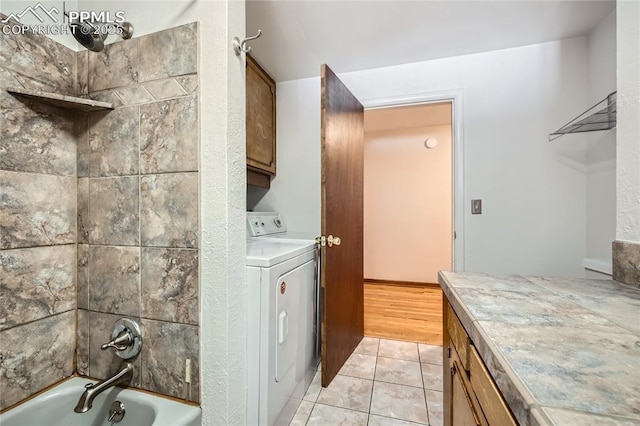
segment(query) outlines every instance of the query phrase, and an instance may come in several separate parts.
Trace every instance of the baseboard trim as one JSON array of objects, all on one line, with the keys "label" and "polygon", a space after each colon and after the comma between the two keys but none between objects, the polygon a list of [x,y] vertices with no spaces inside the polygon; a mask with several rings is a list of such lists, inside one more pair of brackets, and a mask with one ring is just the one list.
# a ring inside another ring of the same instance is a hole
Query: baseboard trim
[{"label": "baseboard trim", "polygon": [[406,286],[417,287],[436,288],[440,288],[440,285],[438,283],[420,282],[404,281],[388,280],[365,278],[364,281],[365,284],[376,285],[383,285]]}]

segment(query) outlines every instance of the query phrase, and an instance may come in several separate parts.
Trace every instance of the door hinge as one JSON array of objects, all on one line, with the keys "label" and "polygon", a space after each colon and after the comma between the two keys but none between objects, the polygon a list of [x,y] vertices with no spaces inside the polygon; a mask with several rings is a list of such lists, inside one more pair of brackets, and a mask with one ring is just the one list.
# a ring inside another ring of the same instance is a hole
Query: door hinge
[{"label": "door hinge", "polygon": [[327,236],[329,237],[321,236],[316,238],[315,241],[318,244],[323,247],[327,246],[331,247],[334,245],[338,246],[341,244],[341,240],[339,237],[335,237],[331,235]]},{"label": "door hinge", "polygon": [[447,358],[451,358],[451,347],[449,346],[447,346]]}]

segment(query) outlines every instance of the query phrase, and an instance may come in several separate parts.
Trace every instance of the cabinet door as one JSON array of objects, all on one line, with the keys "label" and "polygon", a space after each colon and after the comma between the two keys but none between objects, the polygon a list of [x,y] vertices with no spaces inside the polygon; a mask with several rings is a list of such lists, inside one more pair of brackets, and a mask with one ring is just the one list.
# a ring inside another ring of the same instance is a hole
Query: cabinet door
[{"label": "cabinet door", "polygon": [[469,352],[470,340],[465,330],[451,306],[447,302],[446,309],[447,310],[445,327],[447,328],[452,344],[458,353],[464,369],[468,371],[469,369]]},{"label": "cabinet door", "polygon": [[454,426],[480,426],[479,418],[476,414],[473,407],[468,390],[466,388],[462,376],[464,373],[457,362],[454,362],[451,373],[453,375],[452,382],[452,394],[451,399],[452,403],[451,412],[451,424]]},{"label": "cabinet door", "polygon": [[452,381],[453,377],[450,373],[453,365],[453,360],[451,356],[453,349],[449,331],[446,325],[448,318],[448,305],[449,305],[447,297],[443,295],[442,301],[443,323],[444,324],[443,331],[443,426],[451,426],[451,409]]},{"label": "cabinet door", "polygon": [[517,424],[514,418],[513,418],[507,405],[476,350],[474,346],[471,346],[470,357],[470,376],[471,386],[475,395],[481,406],[484,415],[490,424],[504,426],[516,426]]},{"label": "cabinet door", "polygon": [[276,175],[276,112],[275,95],[276,89],[274,81],[265,72],[251,57],[247,55],[246,68],[246,138],[247,166],[251,170],[270,175]]}]

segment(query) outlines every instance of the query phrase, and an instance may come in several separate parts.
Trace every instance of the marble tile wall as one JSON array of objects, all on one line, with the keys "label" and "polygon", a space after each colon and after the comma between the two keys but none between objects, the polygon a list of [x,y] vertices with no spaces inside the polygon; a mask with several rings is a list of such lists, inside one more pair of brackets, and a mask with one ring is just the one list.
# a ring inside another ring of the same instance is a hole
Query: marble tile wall
[{"label": "marble tile wall", "polygon": [[[23,87],[29,89],[38,89],[66,94],[75,94],[76,58],[76,52],[41,35],[28,33],[24,34],[13,34],[9,31],[3,31],[0,40],[0,67],[12,74],[19,84],[17,87]],[[12,26],[16,21],[11,21],[6,24],[0,23],[0,32],[4,26]],[[0,22],[7,17],[0,13]]]},{"label": "marble tile wall", "polygon": [[624,283],[640,287],[640,244],[620,241],[613,241],[613,279]]},{"label": "marble tile wall", "polygon": [[0,410],[11,406],[74,373],[76,282],[76,142],[84,131],[76,122],[77,113],[29,101],[7,94],[6,89],[10,87],[48,90],[66,94],[73,94],[76,65],[75,52],[39,35],[1,35],[0,40],[0,122],[3,126],[0,147]]},{"label": "marble tile wall", "polygon": [[[199,312],[198,135],[197,24],[193,23],[109,45],[100,53],[82,51],[78,53],[78,89],[93,99],[114,103],[115,109],[110,112],[95,112],[88,115],[86,137],[79,141],[77,163],[78,185],[78,288],[77,367],[80,374],[103,378],[118,369],[119,359],[109,352],[100,350],[100,345],[108,341],[113,323],[121,317],[132,317],[140,322],[144,340],[142,352],[133,362],[136,367],[133,386],[195,402],[199,402]],[[190,384],[185,380],[186,360],[191,362]]]}]

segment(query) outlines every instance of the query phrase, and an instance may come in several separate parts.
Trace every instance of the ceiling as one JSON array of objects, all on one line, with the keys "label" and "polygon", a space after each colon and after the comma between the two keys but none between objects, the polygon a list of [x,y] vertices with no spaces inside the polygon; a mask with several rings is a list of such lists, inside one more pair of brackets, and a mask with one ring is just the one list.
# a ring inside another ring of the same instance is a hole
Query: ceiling
[{"label": "ceiling", "polygon": [[252,54],[276,81],[283,81],[318,76],[321,63],[327,63],[337,73],[395,65],[526,45],[586,35],[604,18],[615,9],[615,0],[563,1],[554,0],[532,1],[511,0],[507,1],[433,1],[429,0],[399,1],[368,0],[356,1],[304,0],[248,0],[246,4],[247,36],[252,36],[261,28],[263,36],[249,44],[253,49]]},{"label": "ceiling", "polygon": [[444,102],[442,103],[432,103],[417,105],[370,109],[365,110],[364,117],[365,132],[374,132],[423,127],[443,125],[450,125],[452,121],[451,102]]}]

